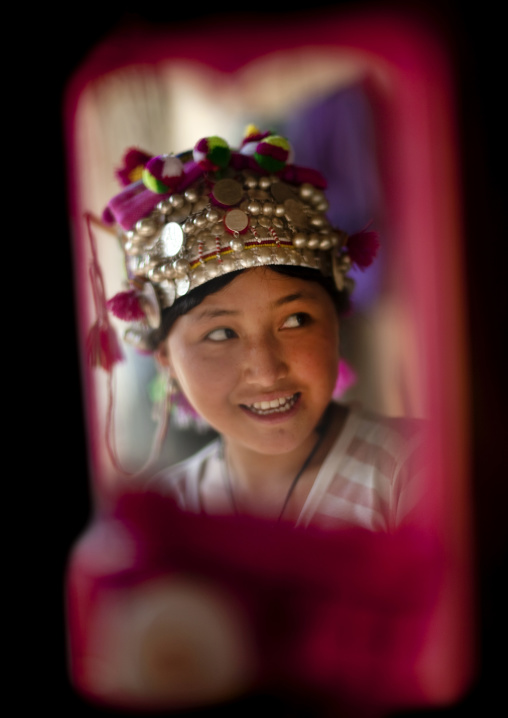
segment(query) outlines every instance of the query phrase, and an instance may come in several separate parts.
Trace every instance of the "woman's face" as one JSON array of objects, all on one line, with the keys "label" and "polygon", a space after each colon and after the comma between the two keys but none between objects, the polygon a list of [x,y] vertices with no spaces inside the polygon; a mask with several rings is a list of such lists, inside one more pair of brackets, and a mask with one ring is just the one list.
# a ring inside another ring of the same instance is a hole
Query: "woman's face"
[{"label": "woman's face", "polygon": [[310,437],[329,402],[336,382],[338,364],[339,325],[333,302],[326,290],[319,283],[279,274],[264,267],[245,271],[217,293],[208,295],[199,305],[177,319],[162,350],[172,374],[195,409],[229,442],[262,454],[280,454],[297,449]]}]

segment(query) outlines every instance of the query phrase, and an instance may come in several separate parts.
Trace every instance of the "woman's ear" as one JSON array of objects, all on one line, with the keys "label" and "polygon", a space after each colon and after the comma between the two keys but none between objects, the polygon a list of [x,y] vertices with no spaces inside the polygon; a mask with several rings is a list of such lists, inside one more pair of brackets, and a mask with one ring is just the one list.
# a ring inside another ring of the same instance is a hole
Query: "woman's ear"
[{"label": "woman's ear", "polygon": [[158,347],[154,352],[154,356],[156,360],[160,366],[169,368],[170,372],[172,372],[172,368],[169,348],[167,342],[161,342]]}]

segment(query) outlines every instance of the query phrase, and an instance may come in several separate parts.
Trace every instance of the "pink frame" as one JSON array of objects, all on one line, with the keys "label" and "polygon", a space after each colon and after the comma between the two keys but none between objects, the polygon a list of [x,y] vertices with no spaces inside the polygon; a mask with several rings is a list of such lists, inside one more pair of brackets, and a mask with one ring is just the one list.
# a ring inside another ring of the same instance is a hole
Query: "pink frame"
[{"label": "pink frame", "polygon": [[[88,294],[87,242],[76,178],[74,124],[79,95],[87,84],[110,70],[136,63],[151,65],[170,58],[195,60],[225,74],[233,73],[260,56],[260,46],[282,51],[307,46],[331,47],[356,52],[382,64],[393,80],[391,97],[380,98],[378,122],[383,138],[382,167],[390,167],[384,178],[390,224],[407,276],[425,353],[425,364],[430,378],[426,385],[429,414],[432,418],[432,482],[433,502],[437,508],[436,531],[451,562],[443,583],[442,598],[428,643],[428,663],[435,666],[435,673],[429,673],[430,691],[436,703],[453,700],[465,690],[473,671],[470,511],[468,489],[468,405],[466,348],[461,237],[460,192],[453,79],[445,48],[430,30],[398,16],[383,14],[349,15],[330,13],[301,21],[298,17],[285,19],[283,33],[270,18],[246,21],[224,20],[211,26],[178,26],[173,34],[167,27],[151,33],[149,39],[120,35],[96,47],[68,87],[66,108],[71,220],[76,229],[75,274],[78,307],[85,307]],[[83,367],[92,473],[96,482],[97,448],[101,439],[94,430],[95,405],[89,370]],[[91,321],[83,309],[79,317],[82,339]]]}]

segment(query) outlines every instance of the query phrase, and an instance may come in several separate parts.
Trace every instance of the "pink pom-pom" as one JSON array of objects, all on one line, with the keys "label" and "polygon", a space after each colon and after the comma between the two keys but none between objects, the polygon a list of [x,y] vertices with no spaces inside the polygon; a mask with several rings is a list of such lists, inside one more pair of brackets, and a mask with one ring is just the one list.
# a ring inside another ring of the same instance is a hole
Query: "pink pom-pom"
[{"label": "pink pom-pom", "polygon": [[128,290],[130,291],[121,292],[115,295],[107,301],[106,305],[109,311],[111,311],[114,316],[124,321],[139,321],[145,319],[145,314],[139,301],[138,295],[135,290]]},{"label": "pink pom-pom", "polygon": [[116,333],[113,328],[109,323],[105,324],[97,321],[91,328],[87,338],[86,347],[89,365],[93,367],[98,366],[102,367],[105,371],[110,372],[114,365],[118,362],[123,360],[123,356]]},{"label": "pink pom-pom", "polygon": [[115,175],[120,182],[122,186],[127,186],[141,179],[144,165],[154,156],[136,148],[130,148],[125,154],[123,158],[123,165],[115,173]]},{"label": "pink pom-pom", "polygon": [[378,233],[374,231],[362,230],[361,232],[354,234],[349,237],[347,245],[348,253],[352,263],[360,269],[363,270],[372,264],[377,254],[380,245]]}]

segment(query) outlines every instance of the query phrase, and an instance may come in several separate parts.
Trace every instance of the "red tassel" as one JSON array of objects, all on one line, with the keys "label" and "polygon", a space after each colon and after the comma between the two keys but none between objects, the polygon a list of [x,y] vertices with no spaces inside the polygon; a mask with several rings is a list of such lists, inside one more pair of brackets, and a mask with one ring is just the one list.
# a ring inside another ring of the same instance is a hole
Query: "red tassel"
[{"label": "red tassel", "polygon": [[124,321],[140,321],[146,318],[142,308],[136,291],[134,290],[127,291],[118,293],[108,300],[106,304],[108,310],[112,312],[114,316]]},{"label": "red tassel", "polygon": [[91,367],[100,366],[109,373],[116,362],[123,360],[123,355],[115,332],[113,328],[109,323],[105,325],[97,321],[91,328],[88,335],[86,346],[88,360]]},{"label": "red tassel", "polygon": [[377,254],[380,245],[378,232],[365,229],[350,236],[347,245],[348,253],[352,263],[360,269],[363,270],[372,264]]}]

